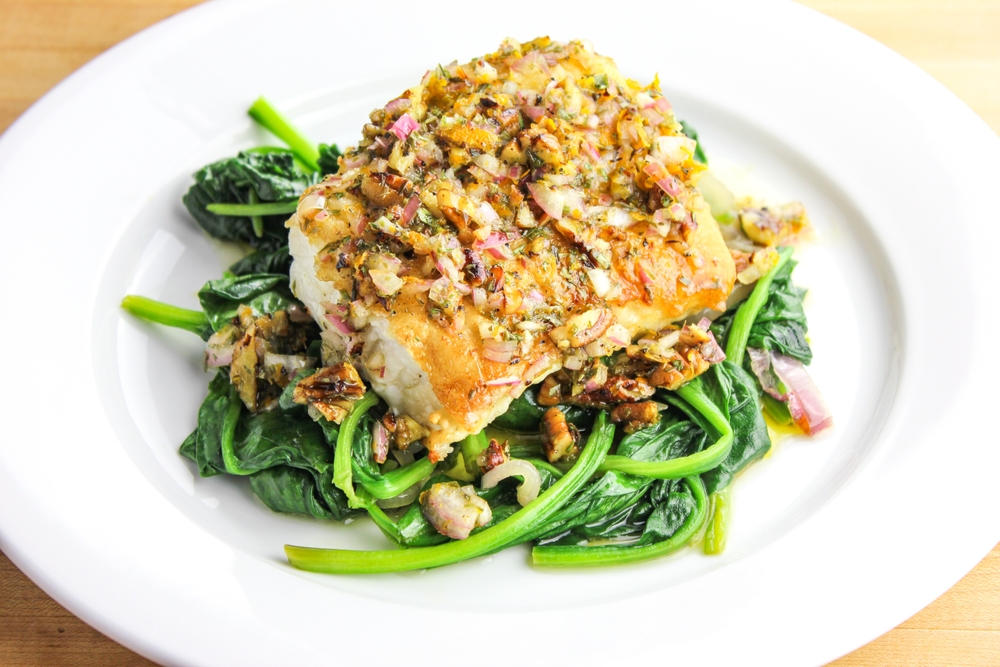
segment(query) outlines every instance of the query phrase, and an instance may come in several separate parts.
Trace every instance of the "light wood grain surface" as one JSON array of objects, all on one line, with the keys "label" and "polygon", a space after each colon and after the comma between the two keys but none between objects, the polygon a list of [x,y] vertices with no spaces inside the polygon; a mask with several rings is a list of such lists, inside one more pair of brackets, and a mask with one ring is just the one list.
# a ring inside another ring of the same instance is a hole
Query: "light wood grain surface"
[{"label": "light wood grain surface", "polygon": [[[807,0],[803,3],[858,29],[908,58],[950,88],[996,131],[1000,131],[1000,0]],[[111,46],[155,22],[198,3],[194,0],[0,0],[0,132],[7,128],[31,104],[69,74]],[[836,667],[980,667],[1000,664],[1000,545],[971,572],[943,596],[895,629],[832,664]],[[154,665],[90,628],[43,593],[0,552],[0,667],[100,666],[105,667],[150,666]]]}]

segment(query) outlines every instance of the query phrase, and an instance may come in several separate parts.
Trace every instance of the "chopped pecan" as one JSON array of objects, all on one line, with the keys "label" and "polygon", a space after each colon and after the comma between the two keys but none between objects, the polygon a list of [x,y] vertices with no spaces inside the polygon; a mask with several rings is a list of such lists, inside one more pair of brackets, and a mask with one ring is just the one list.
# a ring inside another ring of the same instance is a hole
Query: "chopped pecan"
[{"label": "chopped pecan", "polygon": [[553,407],[544,412],[540,425],[540,431],[542,447],[548,461],[553,463],[561,459],[574,458],[579,452],[577,445],[579,438],[579,434],[576,428],[567,421],[564,413],[557,408]]},{"label": "chopped pecan", "polygon": [[396,417],[396,427],[394,433],[394,441],[397,448],[405,451],[411,444],[424,438],[430,435],[430,431],[425,427],[406,415],[400,417]]},{"label": "chopped pecan", "polygon": [[402,206],[413,191],[413,186],[410,181],[402,177],[387,173],[369,172],[363,178],[361,184],[362,193],[378,206],[388,207],[393,205]]},{"label": "chopped pecan", "polygon": [[347,360],[334,365],[322,368],[315,373],[299,381],[293,392],[293,399],[296,403],[310,406],[318,411],[328,420],[339,423],[343,420],[353,403],[364,396],[366,389],[355,368]]},{"label": "chopped pecan", "polygon": [[644,428],[656,425],[660,420],[659,405],[651,401],[644,401],[636,403],[622,403],[613,408],[610,414],[612,422],[625,424],[625,432],[630,434]]},{"label": "chopped pecan", "polygon": [[500,465],[504,464],[510,460],[509,447],[508,441],[505,440],[502,444],[495,439],[491,439],[487,448],[482,451],[477,459],[477,463],[481,472],[485,473]]}]

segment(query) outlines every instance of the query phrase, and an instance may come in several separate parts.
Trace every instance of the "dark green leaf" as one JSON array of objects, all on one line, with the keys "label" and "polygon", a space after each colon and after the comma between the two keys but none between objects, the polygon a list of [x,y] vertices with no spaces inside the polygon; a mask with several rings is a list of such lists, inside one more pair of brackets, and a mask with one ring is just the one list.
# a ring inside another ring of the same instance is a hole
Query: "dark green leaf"
[{"label": "dark green leaf", "polygon": [[[542,416],[548,408],[537,403],[537,396],[539,388],[537,385],[528,388],[520,397],[512,401],[506,412],[494,420],[490,425],[495,428],[515,433],[537,433]],[[589,426],[593,419],[593,411],[576,406],[559,405],[559,409],[565,413],[569,422],[581,428]]]},{"label": "dark green leaf", "polygon": [[217,331],[229,323],[236,315],[239,305],[249,306],[257,316],[285,309],[296,301],[288,288],[288,276],[273,274],[251,274],[242,276],[233,276],[207,282],[198,293],[200,302],[213,328]]},{"label": "dark green leaf", "polygon": [[319,144],[319,155],[317,162],[321,174],[327,175],[330,174],[336,174],[339,168],[338,158],[343,155],[336,144]]},{"label": "dark green leaf", "polygon": [[248,204],[252,202],[251,188],[260,202],[269,202],[298,197],[314,179],[297,169],[291,154],[284,152],[243,152],[232,158],[224,159],[206,166],[194,174],[195,183],[182,198],[185,206],[201,227],[212,236],[222,240],[241,241],[254,247],[273,250],[287,244],[287,232],[284,227],[285,215],[265,216],[263,236],[257,237],[250,218],[217,215],[208,211],[207,206],[214,203]]},{"label": "dark green leaf", "polygon": [[662,480],[667,483],[658,485],[658,489],[651,493],[651,498],[655,506],[647,519],[639,544],[648,544],[662,541],[672,536],[681,526],[690,514],[695,510],[696,505],[693,495],[684,480]]},{"label": "dark green leaf", "polygon": [[681,123],[683,134],[697,142],[694,156],[695,160],[703,164],[708,164],[708,160],[701,145],[697,131],[689,124],[682,120]]},{"label": "dark green leaf", "polygon": [[229,272],[237,276],[252,274],[275,274],[288,275],[292,259],[287,245],[274,250],[259,249],[229,267]]},{"label": "dark green leaf", "polygon": [[690,455],[705,448],[708,435],[699,425],[672,412],[661,417],[661,421],[654,426],[640,430],[632,434],[624,436],[618,446],[617,454],[641,461],[664,461]]},{"label": "dark green leaf", "polygon": [[702,376],[706,392],[727,416],[734,430],[734,442],[729,454],[721,465],[701,475],[709,494],[727,486],[735,475],[749,464],[765,455],[771,446],[766,424],[763,418],[757,384],[751,374],[727,361],[713,366],[711,370]]},{"label": "dark green leaf", "polygon": [[332,510],[324,499],[314,474],[310,471],[283,465],[259,471],[249,477],[251,488],[260,500],[273,511],[294,514],[301,514],[323,519],[342,519],[346,517],[346,499],[336,511]]}]

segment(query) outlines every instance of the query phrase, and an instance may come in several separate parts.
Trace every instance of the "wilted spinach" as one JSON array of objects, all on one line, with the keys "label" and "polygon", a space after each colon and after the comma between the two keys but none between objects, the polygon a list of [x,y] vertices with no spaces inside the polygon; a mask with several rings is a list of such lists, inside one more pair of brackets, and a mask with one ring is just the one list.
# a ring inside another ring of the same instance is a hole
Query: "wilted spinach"
[{"label": "wilted spinach", "polygon": [[284,224],[288,214],[263,216],[263,229],[257,232],[250,217],[219,215],[208,210],[209,204],[248,204],[262,202],[294,201],[314,180],[313,176],[298,169],[290,152],[284,151],[265,152],[241,152],[236,157],[224,159],[205,166],[193,175],[195,181],[183,198],[184,206],[206,232],[217,239],[242,242],[257,248],[275,250],[287,244],[287,233]]},{"label": "wilted spinach", "polygon": [[200,303],[214,330],[218,331],[236,316],[238,307],[242,305],[250,307],[256,316],[287,309],[290,305],[299,303],[292,294],[289,288],[287,275],[271,274],[250,274],[241,276],[231,276],[207,282],[198,293]]},{"label": "wilted spinach", "polygon": [[[548,408],[539,404],[537,399],[539,388],[537,385],[528,388],[517,398],[512,401],[507,411],[495,419],[491,424],[495,428],[515,433],[537,433],[543,415]],[[568,421],[578,427],[587,427],[593,420],[593,411],[577,406],[561,405],[557,407],[565,413]]]},{"label": "wilted spinach", "polygon": [[237,276],[253,274],[275,274],[288,275],[292,260],[288,246],[286,245],[274,250],[262,249],[257,250],[238,261],[229,267],[229,272]]},{"label": "wilted spinach", "polygon": [[727,416],[734,432],[733,446],[725,460],[719,466],[701,475],[709,494],[728,486],[736,474],[752,462],[764,456],[771,447],[770,437],[761,411],[759,390],[754,378],[744,370],[728,361],[714,366],[702,376],[705,389],[714,402]]}]

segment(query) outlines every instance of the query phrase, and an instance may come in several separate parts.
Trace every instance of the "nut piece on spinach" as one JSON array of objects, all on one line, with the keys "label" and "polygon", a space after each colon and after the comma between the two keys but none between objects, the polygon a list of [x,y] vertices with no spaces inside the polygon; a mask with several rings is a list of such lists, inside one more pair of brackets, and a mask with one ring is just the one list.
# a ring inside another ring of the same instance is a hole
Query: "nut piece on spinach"
[{"label": "nut piece on spinach", "polygon": [[364,396],[366,389],[354,366],[349,361],[343,361],[334,365],[321,368],[315,373],[300,380],[293,390],[293,399],[295,403],[306,405],[317,411],[330,422],[341,423],[349,411],[353,403]]},{"label": "nut piece on spinach", "polygon": [[466,539],[475,527],[486,525],[492,518],[492,512],[488,502],[477,495],[472,485],[460,486],[457,481],[435,483],[427,490],[420,494],[419,501],[423,514],[430,524],[440,533],[453,539]]},{"label": "nut piece on spinach", "polygon": [[549,462],[554,463],[559,460],[575,457],[579,452],[577,444],[579,440],[579,433],[575,427],[567,421],[565,414],[557,408],[553,407],[547,410],[541,420],[540,429],[542,448]]},{"label": "nut piece on spinach", "polygon": [[308,325],[297,325],[290,322],[287,312],[282,310],[256,317],[250,307],[241,304],[233,321],[210,338],[206,350],[206,362],[210,365],[222,365],[227,357],[225,341],[236,340],[231,348],[230,381],[236,388],[241,399],[252,414],[271,408],[299,370],[311,367],[316,360],[306,355],[310,337]]},{"label": "nut piece on spinach", "polygon": [[659,405],[651,400],[635,403],[621,403],[611,410],[610,417],[612,422],[625,424],[624,430],[627,435],[648,427],[655,426],[660,420]]},{"label": "nut piece on spinach", "polygon": [[501,465],[510,461],[509,443],[506,439],[502,444],[495,439],[491,439],[487,447],[478,455],[477,462],[480,472],[485,473]]}]

